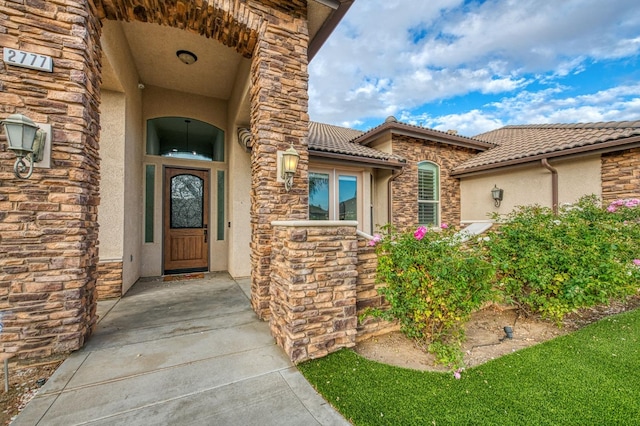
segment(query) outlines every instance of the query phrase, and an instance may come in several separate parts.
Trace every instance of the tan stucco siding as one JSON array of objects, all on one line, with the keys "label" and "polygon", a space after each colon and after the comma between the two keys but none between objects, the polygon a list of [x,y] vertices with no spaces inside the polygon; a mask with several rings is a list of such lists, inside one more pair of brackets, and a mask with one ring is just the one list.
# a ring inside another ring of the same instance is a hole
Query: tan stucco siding
[{"label": "tan stucco siding", "polygon": [[245,59],[241,62],[229,103],[227,142],[227,153],[228,169],[234,171],[228,180],[228,221],[231,225],[228,229],[228,272],[234,277],[248,277],[251,273],[250,244],[251,240],[251,219],[250,215],[251,205],[250,193],[251,189],[251,155],[238,142],[237,127],[250,128],[249,105],[245,104],[250,88],[250,61]]},{"label": "tan stucco siding", "polygon": [[99,244],[99,255],[102,260],[122,260],[123,254],[124,213],[123,194],[124,185],[125,103],[125,94],[108,91],[102,91],[101,118],[103,128],[101,134],[101,185],[103,189],[101,195],[101,204],[98,211],[98,219],[101,230]]},{"label": "tan stucco siding", "polygon": [[[538,162],[531,166],[516,168],[490,174],[461,178],[461,216],[462,222],[484,221],[490,220],[490,214],[497,212],[501,214],[510,212],[516,206],[537,204],[548,207],[552,207],[552,173],[546,169]],[[600,156],[596,156],[560,162],[550,162],[551,166],[558,170],[558,200],[560,205],[574,202],[582,196],[594,194],[600,197],[601,193],[600,176]],[[491,190],[496,185],[504,190],[504,198],[499,208],[495,207],[491,194]]]},{"label": "tan stucco siding", "polygon": [[142,124],[141,119],[142,97],[138,87],[139,77],[126,39],[118,23],[109,21],[104,24],[102,40],[104,58],[113,72],[111,84],[116,88],[121,88],[125,93],[102,91],[107,95],[101,106],[101,150],[102,160],[101,205],[99,209],[100,237],[100,261],[122,260],[122,290],[123,294],[133,285],[140,276],[142,229],[140,218],[142,214],[142,170],[140,166],[142,157]]}]

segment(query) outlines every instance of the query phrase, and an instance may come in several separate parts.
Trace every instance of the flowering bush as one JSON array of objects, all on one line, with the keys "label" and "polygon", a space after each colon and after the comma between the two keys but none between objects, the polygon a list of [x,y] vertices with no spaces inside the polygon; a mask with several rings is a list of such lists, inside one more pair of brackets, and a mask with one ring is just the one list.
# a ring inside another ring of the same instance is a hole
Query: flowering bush
[{"label": "flowering bush", "polygon": [[557,216],[549,209],[538,206],[521,207],[505,217],[498,218],[505,223],[496,231],[492,232],[485,246],[489,249],[491,258],[499,273],[499,290],[504,294],[506,299],[514,301],[522,307],[559,321],[568,313],[580,308],[608,302],[613,298],[620,298],[637,293],[640,286],[640,270],[634,261],[640,253],[640,202],[636,199],[614,201],[604,210],[594,197],[585,197],[573,206],[564,206]]},{"label": "flowering bush", "polygon": [[492,297],[492,279],[495,273],[491,263],[484,259],[482,253],[456,240],[455,231],[443,226],[441,231],[433,231],[421,226],[413,232],[399,233],[389,227],[385,228],[387,234],[377,242],[377,251],[379,255],[377,280],[388,284],[379,290],[391,307],[387,310],[369,310],[370,314],[390,320],[398,319],[403,331],[409,336],[429,343],[429,349],[439,361],[454,366],[461,366],[462,360],[460,345],[464,337],[464,325],[472,312]]}]

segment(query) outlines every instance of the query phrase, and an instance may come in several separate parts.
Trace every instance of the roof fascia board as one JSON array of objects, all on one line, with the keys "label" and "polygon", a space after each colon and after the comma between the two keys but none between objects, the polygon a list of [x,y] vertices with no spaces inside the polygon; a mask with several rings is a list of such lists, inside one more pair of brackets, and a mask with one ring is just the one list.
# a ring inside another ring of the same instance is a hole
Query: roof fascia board
[{"label": "roof fascia board", "polygon": [[335,10],[339,8],[340,6],[340,2],[336,0],[312,0],[314,1],[330,8]]},{"label": "roof fascia board", "polygon": [[450,173],[451,177],[459,178],[473,176],[490,173],[521,166],[525,166],[531,163],[535,163],[543,159],[555,159],[560,160],[577,158],[589,155],[600,154],[635,148],[640,147],[640,135],[634,137],[614,140],[597,144],[574,148],[560,151],[553,153],[545,153],[519,159],[510,160],[498,163],[473,167],[473,168],[462,170],[458,172],[454,171]]},{"label": "roof fascia board", "polygon": [[313,39],[309,41],[307,52],[309,62],[312,60],[343,18],[355,0],[312,0],[334,9],[322,25]]},{"label": "roof fascia board", "polygon": [[415,132],[400,129],[398,130],[391,130],[392,133],[405,136],[426,138],[425,136],[430,140],[441,143],[476,149],[483,151],[485,151],[491,148],[495,147],[495,145],[484,142],[477,142],[464,139],[456,139],[460,137],[453,135],[450,137],[443,135],[427,133]]},{"label": "roof fascia board", "polygon": [[317,158],[337,160],[354,164],[365,165],[378,168],[393,169],[402,169],[406,164],[398,161],[390,161],[365,157],[360,157],[346,154],[332,153],[321,151],[310,150],[309,153],[310,158]]}]

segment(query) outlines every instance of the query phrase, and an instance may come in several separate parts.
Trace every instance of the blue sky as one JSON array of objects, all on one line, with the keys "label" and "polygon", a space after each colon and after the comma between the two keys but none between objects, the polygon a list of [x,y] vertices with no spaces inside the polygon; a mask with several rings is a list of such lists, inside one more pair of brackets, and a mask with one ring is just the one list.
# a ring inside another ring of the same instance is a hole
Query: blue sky
[{"label": "blue sky", "polygon": [[452,0],[357,0],[309,66],[309,110],[311,120],[364,130],[377,126],[390,114],[405,122],[444,131],[454,129],[464,135],[470,136],[511,124],[532,124],[640,120],[640,5],[637,0],[499,0],[474,1]]}]

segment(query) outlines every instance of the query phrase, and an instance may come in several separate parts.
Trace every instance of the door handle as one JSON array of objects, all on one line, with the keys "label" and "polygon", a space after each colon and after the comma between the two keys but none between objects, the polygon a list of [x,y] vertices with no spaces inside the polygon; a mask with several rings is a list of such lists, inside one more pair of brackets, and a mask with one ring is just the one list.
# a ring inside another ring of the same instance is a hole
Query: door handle
[{"label": "door handle", "polygon": [[208,241],[208,225],[206,224],[204,224],[204,243],[207,243]]}]

